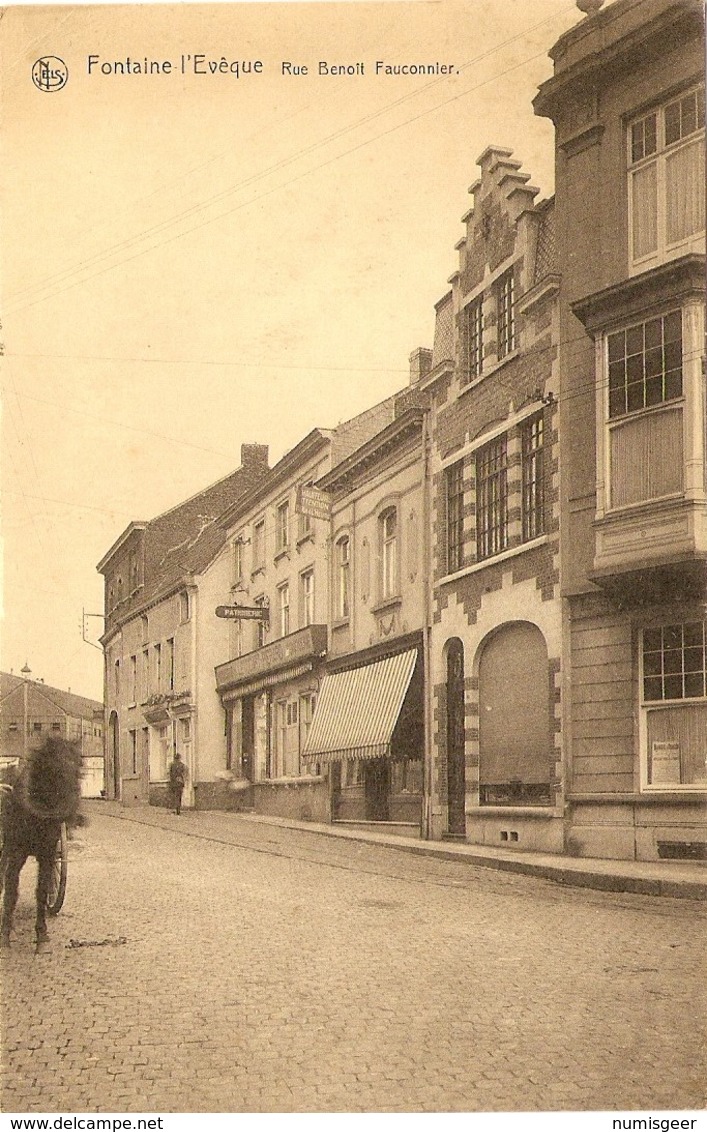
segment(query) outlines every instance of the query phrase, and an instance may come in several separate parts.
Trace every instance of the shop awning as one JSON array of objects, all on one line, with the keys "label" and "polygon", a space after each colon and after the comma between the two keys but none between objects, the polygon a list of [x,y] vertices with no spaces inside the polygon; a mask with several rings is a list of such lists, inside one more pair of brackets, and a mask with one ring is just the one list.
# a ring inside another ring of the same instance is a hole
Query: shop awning
[{"label": "shop awning", "polygon": [[373,759],[390,755],[392,737],[416,664],[417,650],[413,649],[354,669],[325,675],[320,689],[314,717],[302,756],[304,760],[324,763],[348,759]]}]

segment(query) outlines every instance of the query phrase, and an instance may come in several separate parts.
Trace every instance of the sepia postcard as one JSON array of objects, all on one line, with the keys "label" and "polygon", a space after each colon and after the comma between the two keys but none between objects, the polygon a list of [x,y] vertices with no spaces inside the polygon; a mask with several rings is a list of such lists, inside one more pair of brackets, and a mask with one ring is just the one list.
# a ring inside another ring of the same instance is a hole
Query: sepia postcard
[{"label": "sepia postcard", "polygon": [[700,1129],[705,1100],[704,900],[707,895],[707,519],[704,380],[705,198],[704,8],[701,0],[255,0],[213,3],[8,5],[0,12],[2,487],[0,762],[3,807],[2,1112],[8,1129],[44,1113],[50,1129],[181,1129],[196,1120],[432,1120],[482,1129],[576,1125],[594,1129]]}]

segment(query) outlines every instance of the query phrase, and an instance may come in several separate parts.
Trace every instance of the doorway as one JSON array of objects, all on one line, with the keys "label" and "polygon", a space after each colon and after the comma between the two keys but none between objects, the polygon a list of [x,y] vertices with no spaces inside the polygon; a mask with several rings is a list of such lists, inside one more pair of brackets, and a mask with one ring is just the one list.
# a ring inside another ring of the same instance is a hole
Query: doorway
[{"label": "doorway", "polygon": [[389,821],[390,771],[390,763],[388,759],[382,758],[365,761],[363,766],[364,776],[365,819],[369,821]]},{"label": "doorway", "polygon": [[114,800],[120,800],[121,794],[120,738],[119,733],[119,722],[117,713],[115,711],[111,713],[109,723],[110,751],[112,774],[113,796]]},{"label": "doorway", "polygon": [[447,654],[446,693],[447,699],[447,777],[448,833],[454,836],[466,837],[465,803],[466,793],[465,762],[465,721],[464,656],[463,643],[458,639],[453,639],[448,643]]}]

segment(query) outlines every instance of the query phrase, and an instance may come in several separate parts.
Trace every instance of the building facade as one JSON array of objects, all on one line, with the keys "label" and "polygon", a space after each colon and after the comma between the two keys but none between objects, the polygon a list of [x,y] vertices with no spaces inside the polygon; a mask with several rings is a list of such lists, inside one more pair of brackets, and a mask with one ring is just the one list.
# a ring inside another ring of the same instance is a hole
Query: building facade
[{"label": "building facade", "polygon": [[561,716],[562,622],[560,598],[557,402],[559,273],[556,260],[554,204],[551,200],[534,203],[537,192],[509,150],[490,147],[479,157],[480,177],[470,188],[474,205],[464,218],[466,232],[459,244],[459,268],[451,278],[451,290],[438,304],[432,369],[426,383],[431,400],[429,416],[431,490],[430,759],[427,835],[506,847],[562,851],[564,795]]},{"label": "building facade", "polygon": [[[420,831],[424,786],[425,665],[423,631],[426,619],[425,533],[427,526],[423,448],[424,410],[404,393],[393,402],[393,419],[333,467],[316,485],[330,500],[329,650],[316,711],[304,754],[307,765],[328,769],[332,820],[351,823],[384,822],[389,830],[417,836]],[[429,367],[429,351],[416,351],[412,359],[411,383],[415,384]]]},{"label": "building facade", "polygon": [[167,804],[167,767],[178,749],[189,771],[183,804],[197,804],[199,783],[212,781],[214,768],[210,764],[214,736],[222,729],[220,706],[213,684],[213,667],[228,646],[228,627],[213,616],[222,593],[216,562],[228,576],[224,533],[215,521],[231,503],[268,474],[267,446],[241,445],[241,465],[234,473],[149,522],[132,522],[96,567],[105,576],[104,686],[105,690],[105,756],[107,796],[127,805],[148,802]]},{"label": "building facade", "polygon": [[229,576],[223,579],[220,600],[236,614],[228,623],[228,644],[209,674],[220,699],[222,718],[216,745],[228,808],[244,808],[267,814],[317,820],[328,820],[328,796],[325,781],[302,763],[301,755],[314,711],[319,680],[327,647],[327,604],[328,517],[321,514],[313,484],[329,467],[332,432],[315,429],[274,466],[268,478],[220,518],[228,545]]},{"label": "building facade", "polygon": [[705,457],[704,293],[705,280],[704,9],[699,0],[618,0],[566,33],[553,48],[554,74],[535,99],[536,112],[551,118],[556,128],[556,214],[558,253],[562,266],[560,424],[562,443],[561,485],[562,583],[568,630],[565,741],[569,769],[566,847],[573,854],[617,858],[704,857],[707,852],[706,809],[707,702],[705,616],[707,536]]},{"label": "building facade", "polygon": [[26,671],[24,676],[17,676],[11,673],[0,673],[0,710],[2,721],[0,725],[0,757],[13,761],[24,757],[30,749],[40,746],[48,736],[60,737],[76,743],[81,752],[82,770],[81,791],[83,797],[101,797],[104,791],[103,740],[103,703],[46,685],[43,680],[32,680]]}]

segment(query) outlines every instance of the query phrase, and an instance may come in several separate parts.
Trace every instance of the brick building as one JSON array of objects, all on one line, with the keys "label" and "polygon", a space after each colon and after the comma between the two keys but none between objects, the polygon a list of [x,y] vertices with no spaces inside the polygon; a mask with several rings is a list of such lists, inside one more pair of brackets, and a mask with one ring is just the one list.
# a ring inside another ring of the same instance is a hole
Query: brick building
[{"label": "brick building", "polygon": [[480,177],[472,186],[473,206],[464,218],[466,233],[458,245],[459,267],[451,279],[451,291],[438,303],[432,369],[424,385],[431,399],[429,415],[431,489],[430,768],[427,825],[428,836],[452,836],[479,843],[558,851],[562,846],[563,810],[560,692],[562,624],[559,591],[559,517],[557,420],[557,294],[559,284],[552,199],[535,203],[537,192],[509,151],[491,146],[479,157]]},{"label": "brick building", "polygon": [[213,681],[213,667],[228,648],[228,626],[214,617],[214,609],[222,599],[223,587],[218,567],[230,583],[230,549],[216,520],[233,501],[261,482],[268,471],[267,446],[242,444],[240,466],[233,473],[149,522],[132,522],[97,565],[105,580],[104,667],[107,795],[128,804],[148,801],[164,803],[167,797],[167,769],[175,750],[179,750],[189,771],[184,800],[186,805],[194,804],[194,786],[212,775],[210,756],[213,735],[222,732],[221,708]]},{"label": "brick building", "polygon": [[580,855],[649,859],[671,856],[704,856],[707,849],[706,809],[707,690],[705,686],[707,513],[705,486],[704,297],[705,276],[704,11],[701,0],[617,0],[564,34],[553,48],[554,76],[539,89],[535,111],[552,119],[556,130],[556,220],[558,256],[562,266],[560,382],[562,589],[567,611],[569,668],[565,690],[565,742],[570,776],[567,786],[567,850]]},{"label": "brick building", "polygon": [[82,795],[88,797],[99,797],[104,790],[103,757],[103,703],[46,685],[43,680],[34,680],[26,673],[27,678],[10,673],[0,673],[0,757],[13,760],[22,758],[28,750],[38,746],[49,736],[59,736],[76,743],[80,748],[82,760]]}]

